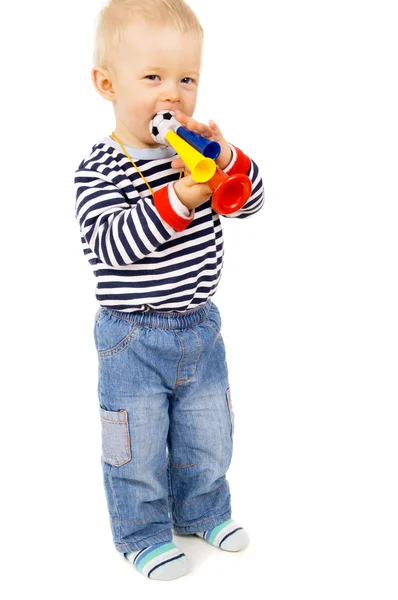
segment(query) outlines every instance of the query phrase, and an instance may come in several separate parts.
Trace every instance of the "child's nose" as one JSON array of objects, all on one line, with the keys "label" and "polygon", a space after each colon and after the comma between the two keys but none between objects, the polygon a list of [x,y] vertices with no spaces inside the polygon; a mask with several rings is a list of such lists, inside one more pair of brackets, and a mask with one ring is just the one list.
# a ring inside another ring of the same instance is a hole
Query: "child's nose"
[{"label": "child's nose", "polygon": [[179,95],[178,89],[176,85],[171,83],[166,86],[162,92],[161,97],[161,101],[166,102],[178,102],[180,98]]}]

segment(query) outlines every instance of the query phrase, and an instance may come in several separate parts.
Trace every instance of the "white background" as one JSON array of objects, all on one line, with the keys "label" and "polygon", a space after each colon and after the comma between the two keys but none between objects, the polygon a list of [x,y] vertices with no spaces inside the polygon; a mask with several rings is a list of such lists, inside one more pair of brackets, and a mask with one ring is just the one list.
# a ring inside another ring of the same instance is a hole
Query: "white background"
[{"label": "white background", "polygon": [[190,0],[207,33],[204,72],[196,117],[216,120],[227,138],[256,160],[263,175],[267,203],[260,213],[245,221],[224,221],[226,254],[224,275],[215,299],[222,313],[236,420],[234,457],[228,476],[232,492],[233,517],[249,531],[252,544],[241,554],[224,553],[195,538],[176,538],[192,564],[190,574],[170,584],[146,581],[114,549],[108,520],[100,463],[100,428],[96,390],[97,362],[92,332],[95,309],[94,277],[83,255],[74,214],[73,172],[95,143],[114,128],[112,107],[95,93],[90,77],[94,19],[102,4],[99,0],[40,1],[1,5],[2,89],[1,93],[2,319],[3,355],[1,440],[2,456],[1,533],[3,598],[135,598],[257,597],[273,600],[398,599],[397,373],[398,348],[397,237],[398,37],[395,1]]}]

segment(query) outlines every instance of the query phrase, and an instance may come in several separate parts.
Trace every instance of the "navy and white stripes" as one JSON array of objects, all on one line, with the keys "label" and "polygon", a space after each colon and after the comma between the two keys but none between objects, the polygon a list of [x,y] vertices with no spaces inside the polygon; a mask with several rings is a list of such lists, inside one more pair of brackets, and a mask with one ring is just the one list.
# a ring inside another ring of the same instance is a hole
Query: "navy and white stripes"
[{"label": "navy and white stripes", "polygon": [[[210,200],[195,210],[194,219],[181,231],[177,231],[160,216],[150,191],[134,167],[124,154],[109,144],[101,142],[94,146],[89,156],[82,161],[75,173],[76,197],[76,217],[79,222],[84,253],[92,266],[97,279],[96,296],[100,305],[127,312],[152,309],[164,311],[186,311],[205,303],[207,299],[215,293],[221,274],[223,259],[223,240],[220,216],[212,210]],[[164,149],[154,149],[152,160],[144,159],[134,161],[156,193],[179,177],[179,170],[171,169],[171,161],[176,157],[165,156]],[[251,197],[241,210],[227,217],[245,218],[257,212],[263,204],[263,187],[257,166],[252,160],[248,174],[253,185]]]}]

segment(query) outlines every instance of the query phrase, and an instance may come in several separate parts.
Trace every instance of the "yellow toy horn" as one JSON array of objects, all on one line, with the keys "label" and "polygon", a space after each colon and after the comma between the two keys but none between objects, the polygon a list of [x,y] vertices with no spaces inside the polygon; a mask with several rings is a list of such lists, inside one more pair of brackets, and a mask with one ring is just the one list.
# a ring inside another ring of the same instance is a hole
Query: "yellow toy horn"
[{"label": "yellow toy horn", "polygon": [[214,160],[205,157],[173,131],[168,131],[165,135],[166,140],[174,149],[190,170],[193,180],[199,183],[207,182],[213,177],[216,171],[216,164]]}]

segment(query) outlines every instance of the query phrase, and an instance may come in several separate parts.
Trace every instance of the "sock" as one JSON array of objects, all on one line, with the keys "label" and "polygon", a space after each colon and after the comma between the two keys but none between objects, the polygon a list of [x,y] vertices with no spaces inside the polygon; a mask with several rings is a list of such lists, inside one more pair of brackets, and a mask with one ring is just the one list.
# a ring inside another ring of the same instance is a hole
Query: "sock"
[{"label": "sock", "polygon": [[202,532],[195,533],[195,535],[199,536],[211,544],[223,550],[232,551],[240,551],[248,545],[249,541],[249,537],[246,531],[242,527],[238,526],[236,522],[232,520],[227,520],[210,530]]},{"label": "sock", "polygon": [[134,564],[138,571],[149,578],[160,580],[171,580],[180,577],[188,572],[188,561],[186,555],[175,546],[173,542],[162,542],[134,552],[124,553],[125,558]]}]

